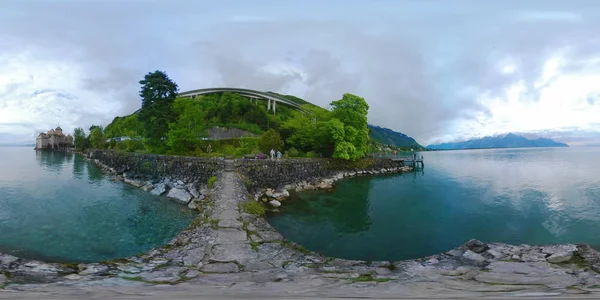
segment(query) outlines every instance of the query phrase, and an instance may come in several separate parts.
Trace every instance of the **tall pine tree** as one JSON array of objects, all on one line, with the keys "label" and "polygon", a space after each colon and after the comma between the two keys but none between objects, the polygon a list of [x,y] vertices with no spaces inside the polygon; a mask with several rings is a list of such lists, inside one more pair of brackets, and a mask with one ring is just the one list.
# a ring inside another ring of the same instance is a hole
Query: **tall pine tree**
[{"label": "tall pine tree", "polygon": [[145,75],[144,79],[139,82],[142,86],[139,94],[142,99],[142,107],[139,113],[139,120],[143,123],[146,142],[153,152],[162,152],[165,148],[166,139],[169,128],[169,123],[173,121],[176,117],[172,109],[172,105],[176,98],[178,90],[177,84],[170,79],[165,72],[159,71],[155,71]]}]

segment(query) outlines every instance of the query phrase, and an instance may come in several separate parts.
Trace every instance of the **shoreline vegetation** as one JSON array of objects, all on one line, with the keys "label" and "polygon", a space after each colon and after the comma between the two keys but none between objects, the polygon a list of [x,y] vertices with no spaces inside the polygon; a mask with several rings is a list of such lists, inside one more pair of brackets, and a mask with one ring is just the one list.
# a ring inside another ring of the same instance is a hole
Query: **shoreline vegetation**
[{"label": "shoreline vegetation", "polygon": [[[262,158],[270,156],[271,150],[282,153],[283,158],[308,157],[306,158],[327,157],[348,160],[354,160],[362,158],[373,152],[379,151],[378,145],[370,141],[367,120],[369,105],[362,97],[346,93],[339,99],[330,103],[330,110],[319,107],[296,97],[287,95],[281,96],[302,105],[302,111],[282,105],[277,108],[277,112],[270,110],[263,101],[254,102],[239,94],[228,92],[209,94],[194,98],[178,97],[178,86],[164,72],[156,71],[147,74],[140,82],[141,109],[130,115],[116,118],[106,126],[92,125],[87,136],[83,128],[76,128],[74,134],[75,146],[78,152],[88,149],[108,149],[131,152],[202,157],[239,157],[250,156]],[[231,128],[244,132],[235,138],[221,139],[210,138],[209,131],[215,128]]]}]

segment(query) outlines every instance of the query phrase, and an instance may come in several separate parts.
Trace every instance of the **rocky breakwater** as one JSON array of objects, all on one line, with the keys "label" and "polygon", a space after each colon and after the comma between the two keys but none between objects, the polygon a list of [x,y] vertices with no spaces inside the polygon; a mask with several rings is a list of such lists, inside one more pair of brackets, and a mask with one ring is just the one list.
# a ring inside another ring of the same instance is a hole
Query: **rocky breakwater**
[{"label": "rocky breakwater", "polygon": [[281,202],[290,196],[290,192],[298,192],[303,190],[332,189],[336,181],[346,178],[365,175],[375,175],[410,172],[413,168],[405,165],[402,161],[387,159],[363,159],[355,161],[347,161],[331,159],[295,159],[273,160],[241,160],[234,162],[245,178],[247,187],[256,201],[261,200],[268,203],[275,208],[281,206]]},{"label": "rocky breakwater", "polygon": [[122,181],[156,195],[165,195],[176,202],[186,205],[192,209],[199,208],[201,202],[209,194],[208,183],[211,177],[215,177],[223,170],[224,161],[214,158],[203,158],[141,154],[112,151],[93,150],[85,155],[92,161],[106,172],[113,175],[112,180]]}]

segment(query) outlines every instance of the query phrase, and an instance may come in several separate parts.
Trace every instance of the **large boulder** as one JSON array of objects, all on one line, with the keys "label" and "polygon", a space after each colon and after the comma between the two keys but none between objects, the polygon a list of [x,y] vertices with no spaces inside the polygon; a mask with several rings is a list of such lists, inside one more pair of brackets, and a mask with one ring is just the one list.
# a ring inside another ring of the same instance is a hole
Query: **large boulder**
[{"label": "large boulder", "polygon": [[129,178],[124,178],[124,182],[139,188],[140,187],[144,186],[146,184],[142,181],[141,181]]},{"label": "large boulder", "polygon": [[161,195],[165,193],[166,191],[166,187],[165,183],[162,183],[162,182],[155,185],[153,190],[150,191],[151,194],[157,195]]},{"label": "large boulder", "polygon": [[573,252],[555,252],[555,253],[546,258],[548,262],[553,263],[562,263],[570,261],[573,257]]},{"label": "large boulder", "polygon": [[482,253],[489,249],[489,246],[486,244],[480,241],[475,239],[470,239],[465,245],[467,249],[474,252],[475,253]]},{"label": "large boulder", "polygon": [[186,190],[182,188],[178,187],[171,189],[166,196],[182,204],[186,204],[187,205],[192,198],[192,195]]},{"label": "large boulder", "polygon": [[188,185],[188,190],[193,197],[196,198],[200,198],[201,195],[199,191],[192,185]]}]

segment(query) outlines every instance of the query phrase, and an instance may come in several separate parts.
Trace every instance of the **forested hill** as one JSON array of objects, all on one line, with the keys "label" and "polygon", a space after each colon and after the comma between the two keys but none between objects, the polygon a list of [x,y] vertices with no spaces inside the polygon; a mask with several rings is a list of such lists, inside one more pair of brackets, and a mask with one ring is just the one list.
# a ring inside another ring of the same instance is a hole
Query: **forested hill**
[{"label": "forested hill", "polygon": [[511,133],[500,136],[490,136],[482,138],[468,140],[463,142],[449,143],[445,143],[427,146],[427,148],[438,150],[447,150],[470,149],[506,148],[542,147],[568,147],[568,145],[563,143],[557,142],[550,139],[541,138],[535,139],[528,139],[522,136]]},{"label": "forested hill", "polygon": [[390,145],[398,147],[413,147],[416,149],[424,149],[424,147],[418,143],[415,139],[402,133],[394,131],[390,129],[372,125],[368,125],[370,138],[373,142],[386,145]]},{"label": "forested hill", "polygon": [[300,105],[303,105],[308,104],[314,106],[318,106],[316,105],[298,97],[291,95],[286,95],[273,92],[267,92],[270,94],[276,95],[287,99],[296,103]]},{"label": "forested hill", "polygon": [[[194,156],[241,157],[246,155],[259,156],[273,149],[288,157],[330,157],[351,160],[359,159],[373,152],[382,151],[378,144],[400,147],[421,147],[414,139],[388,129],[368,125],[367,116],[369,107],[364,98],[344,92],[341,99],[333,100],[326,109],[294,96],[271,93],[285,98],[302,106],[303,112],[285,105],[277,106],[276,112],[268,107],[264,101],[254,102],[239,94],[229,92],[208,94],[193,99],[177,96],[177,86],[164,72],[156,71],[147,74],[141,82],[142,107],[131,115],[115,118],[105,127],[93,125],[89,128],[90,134],[86,137],[83,128],[77,128],[75,134],[75,145],[80,150],[88,148],[103,148],[150,153]],[[237,128],[244,134],[217,138],[209,133],[223,128]],[[162,93],[155,93],[156,88]]]}]

